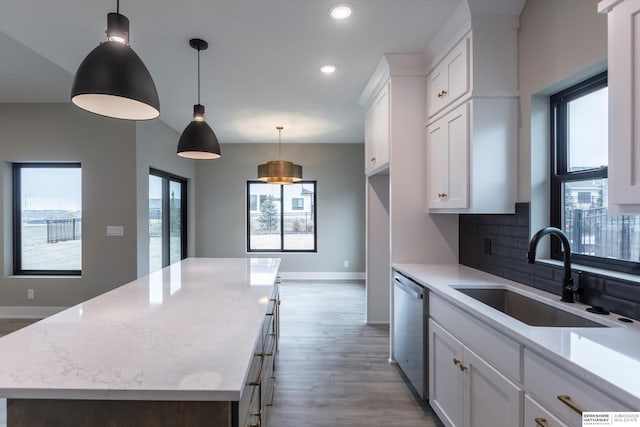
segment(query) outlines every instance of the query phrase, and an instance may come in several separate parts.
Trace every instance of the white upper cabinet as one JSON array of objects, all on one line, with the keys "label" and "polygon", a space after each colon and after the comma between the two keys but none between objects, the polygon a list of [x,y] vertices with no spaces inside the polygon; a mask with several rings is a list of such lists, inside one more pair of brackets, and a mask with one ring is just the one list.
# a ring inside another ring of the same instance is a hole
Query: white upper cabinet
[{"label": "white upper cabinet", "polygon": [[468,208],[469,201],[468,196],[468,140],[468,105],[465,103],[427,127],[427,151],[429,178],[428,202],[431,209],[442,208],[448,209],[457,208]]},{"label": "white upper cabinet", "polygon": [[427,110],[430,117],[437,113],[469,91],[469,38],[466,37],[451,50],[427,77]]},{"label": "white upper cabinet", "polygon": [[427,100],[426,167],[427,211],[431,213],[514,213],[517,194],[517,23],[510,18],[504,21],[494,20],[468,32],[442,54],[434,56],[433,67],[427,78]]},{"label": "white upper cabinet", "polygon": [[609,154],[608,177],[608,214],[640,214],[640,0],[603,0],[598,4],[599,12],[608,13],[608,64],[609,108]]},{"label": "white upper cabinet", "polygon": [[365,114],[365,174],[371,175],[388,168],[389,164],[390,119],[390,102],[389,98],[390,86],[390,82],[387,82],[382,88],[368,109]]}]

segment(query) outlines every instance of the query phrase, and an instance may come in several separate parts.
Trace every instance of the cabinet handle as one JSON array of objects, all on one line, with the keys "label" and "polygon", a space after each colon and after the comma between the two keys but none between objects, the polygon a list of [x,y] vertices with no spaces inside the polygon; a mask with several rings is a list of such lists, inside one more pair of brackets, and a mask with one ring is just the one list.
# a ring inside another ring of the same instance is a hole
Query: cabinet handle
[{"label": "cabinet handle", "polygon": [[534,419],[536,426],[541,427],[548,427],[547,421],[545,418],[541,418],[539,417]]},{"label": "cabinet handle", "polygon": [[446,198],[447,196],[447,194],[445,193],[438,193],[438,198]]},{"label": "cabinet handle", "polygon": [[458,360],[458,359],[454,357],[453,360],[453,364],[456,365],[460,364],[461,362],[461,360]]},{"label": "cabinet handle", "polygon": [[437,94],[437,97],[440,98],[444,97],[447,93],[447,91],[443,89],[442,91]]},{"label": "cabinet handle", "polygon": [[468,366],[466,366],[462,364],[460,364],[459,367],[460,371],[464,372],[464,371],[468,369]]},{"label": "cabinet handle", "polygon": [[574,403],[568,395],[558,395],[557,398],[564,404],[580,415],[582,415],[583,411],[583,410]]},{"label": "cabinet handle", "polygon": [[375,157],[371,157],[370,161],[373,162],[377,161],[376,160],[376,157],[374,156]]}]

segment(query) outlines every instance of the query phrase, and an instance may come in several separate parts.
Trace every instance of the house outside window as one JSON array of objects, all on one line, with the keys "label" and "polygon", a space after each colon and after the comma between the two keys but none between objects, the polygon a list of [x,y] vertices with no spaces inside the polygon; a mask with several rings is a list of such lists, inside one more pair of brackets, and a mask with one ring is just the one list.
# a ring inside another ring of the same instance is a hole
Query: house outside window
[{"label": "house outside window", "polygon": [[[551,151],[552,155],[551,182],[551,224],[563,230],[570,240],[574,261],[581,264],[613,270],[629,272],[637,268],[640,261],[640,216],[610,216],[607,209],[608,135],[608,97],[607,76],[605,72],[591,78],[551,96]],[[562,259],[562,249],[557,239],[551,239],[553,258]]]},{"label": "house outside window", "polygon": [[304,199],[302,198],[293,198],[291,199],[292,203],[292,210],[303,210],[304,208]]},{"label": "house outside window", "polygon": [[80,275],[82,263],[82,173],[80,163],[14,163],[13,168],[13,218],[14,250],[14,275]]},{"label": "house outside window", "polygon": [[[278,185],[268,184],[258,181],[247,181],[247,252],[316,252],[317,248],[316,221],[316,181],[303,181],[289,185]],[[252,202],[254,198],[260,201],[257,210],[252,210]]]}]

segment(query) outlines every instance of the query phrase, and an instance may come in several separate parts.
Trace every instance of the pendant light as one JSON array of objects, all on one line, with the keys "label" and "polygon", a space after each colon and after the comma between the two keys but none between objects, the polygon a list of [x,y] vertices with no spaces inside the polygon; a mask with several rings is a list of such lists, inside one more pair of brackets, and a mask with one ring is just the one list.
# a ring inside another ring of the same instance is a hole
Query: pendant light
[{"label": "pendant light", "polygon": [[129,19],[119,13],[119,0],[117,0],[117,13],[108,13],[107,26],[107,39],[87,55],[80,65],[75,75],[71,92],[71,101],[77,106],[85,110],[101,115],[120,119],[137,120],[147,120],[157,118],[160,114],[158,93],[150,73],[142,61],[129,45]]},{"label": "pendant light", "polygon": [[302,179],[302,166],[293,163],[293,162],[282,160],[281,149],[281,133],[283,129],[283,126],[277,126],[279,140],[278,144],[279,160],[274,160],[258,166],[258,180],[271,184],[282,185],[286,185],[301,181]]},{"label": "pendant light", "polygon": [[194,159],[215,159],[221,157],[221,152],[218,140],[215,134],[209,125],[205,122],[205,107],[200,104],[200,51],[208,49],[208,43],[200,39],[191,39],[189,43],[191,47],[197,50],[198,66],[197,82],[198,94],[198,102],[194,107],[193,119],[183,132],[178,142],[177,154],[182,157]]}]

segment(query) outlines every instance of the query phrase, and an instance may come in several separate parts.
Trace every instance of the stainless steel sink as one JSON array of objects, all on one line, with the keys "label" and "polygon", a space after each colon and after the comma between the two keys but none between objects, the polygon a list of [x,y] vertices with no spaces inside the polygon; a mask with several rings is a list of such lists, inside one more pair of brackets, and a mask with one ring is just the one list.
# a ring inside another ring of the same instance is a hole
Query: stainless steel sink
[{"label": "stainless steel sink", "polygon": [[517,320],[532,326],[553,327],[607,327],[606,325],[600,324],[547,304],[535,300],[519,293],[503,288],[456,288],[456,290],[498,310]]}]

